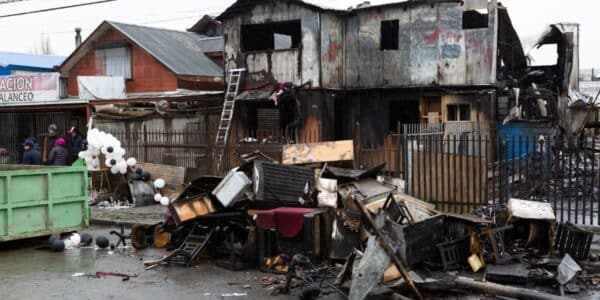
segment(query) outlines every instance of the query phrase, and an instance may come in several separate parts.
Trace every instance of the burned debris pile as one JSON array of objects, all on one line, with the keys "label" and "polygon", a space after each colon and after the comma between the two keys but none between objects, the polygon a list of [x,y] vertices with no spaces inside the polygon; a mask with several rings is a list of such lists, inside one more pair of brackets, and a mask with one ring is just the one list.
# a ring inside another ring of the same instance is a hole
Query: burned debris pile
[{"label": "burned debris pile", "polygon": [[570,223],[558,223],[550,203],[513,199],[504,205],[497,204],[479,208],[469,214],[459,215],[436,210],[433,205],[404,194],[396,181],[379,175],[386,164],[367,169],[353,169],[353,143],[337,142],[285,146],[282,164],[259,152],[243,156],[238,167],[233,169],[224,177],[201,177],[191,182],[175,201],[170,202],[164,222],[151,226],[133,226],[131,238],[135,248],[153,247],[166,249],[165,256],[144,262],[147,269],[181,265],[190,267],[208,258],[221,267],[234,271],[255,268],[267,273],[261,280],[263,288],[272,288],[274,293],[298,294],[305,299],[314,299],[320,295],[337,294],[350,299],[364,299],[373,295],[408,297],[420,299],[456,293],[482,293],[513,298],[554,299],[584,293],[597,288],[600,281],[600,268],[596,262],[598,254],[591,250],[593,233]]}]

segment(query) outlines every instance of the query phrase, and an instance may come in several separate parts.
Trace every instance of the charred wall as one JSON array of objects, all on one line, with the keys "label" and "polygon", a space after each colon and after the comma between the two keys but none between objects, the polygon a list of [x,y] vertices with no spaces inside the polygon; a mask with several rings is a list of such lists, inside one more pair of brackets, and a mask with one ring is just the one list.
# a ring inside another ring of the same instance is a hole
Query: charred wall
[{"label": "charred wall", "polygon": [[[441,85],[445,86],[464,85],[489,85],[495,82],[497,18],[497,6],[495,1],[468,1],[469,3],[442,2],[408,7],[394,7],[377,9],[359,10],[348,17],[345,34],[346,45],[355,45],[346,47],[346,88],[404,87]],[[382,22],[398,20],[398,49],[382,49]],[[475,9],[486,12],[487,27],[479,28],[471,28],[463,29],[469,15],[464,13]]]},{"label": "charred wall", "polygon": [[[319,86],[320,80],[320,51],[319,47],[320,33],[319,13],[304,7],[284,2],[270,2],[265,4],[259,4],[252,6],[249,10],[230,17],[223,22],[226,39],[225,44],[225,63],[227,69],[247,67],[249,72],[255,72],[266,71],[273,74],[276,80],[280,82],[291,82],[298,84],[312,80],[314,86]],[[242,52],[242,26],[247,25],[294,21],[299,19],[301,26],[301,42],[299,48]]]}]

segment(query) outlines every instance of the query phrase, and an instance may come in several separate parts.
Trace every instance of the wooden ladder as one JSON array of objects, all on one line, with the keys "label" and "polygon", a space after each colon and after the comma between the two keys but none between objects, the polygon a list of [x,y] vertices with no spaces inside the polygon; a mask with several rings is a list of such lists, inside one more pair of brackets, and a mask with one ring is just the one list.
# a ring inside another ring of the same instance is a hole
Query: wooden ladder
[{"label": "wooden ladder", "polygon": [[243,68],[241,69],[232,69],[228,71],[229,75],[229,79],[227,83],[227,87],[220,120],[216,136],[215,146],[217,163],[217,168],[220,168],[224,151],[229,135],[234,112],[235,106],[235,98],[238,94],[240,88],[240,84],[242,80],[242,74],[247,70]]}]

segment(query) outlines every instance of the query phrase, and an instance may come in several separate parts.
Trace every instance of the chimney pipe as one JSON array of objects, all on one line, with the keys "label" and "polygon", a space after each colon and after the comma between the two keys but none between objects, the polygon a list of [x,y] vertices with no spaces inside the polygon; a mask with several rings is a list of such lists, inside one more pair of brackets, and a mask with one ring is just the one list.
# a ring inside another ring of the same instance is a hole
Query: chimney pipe
[{"label": "chimney pipe", "polygon": [[82,42],[81,33],[81,28],[77,27],[78,28],[75,28],[76,35],[75,36],[75,45],[77,49],[81,44]]}]

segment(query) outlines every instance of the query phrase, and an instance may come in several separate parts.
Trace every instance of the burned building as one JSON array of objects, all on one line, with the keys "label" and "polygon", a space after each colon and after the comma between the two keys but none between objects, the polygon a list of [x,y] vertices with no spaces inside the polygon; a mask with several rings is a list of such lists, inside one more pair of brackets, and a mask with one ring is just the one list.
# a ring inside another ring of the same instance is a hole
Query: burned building
[{"label": "burned building", "polygon": [[[408,1],[375,6],[367,6],[343,11],[319,7],[303,1],[253,1],[239,0],[217,18],[222,22],[225,36],[225,61],[227,69],[246,68],[248,73],[241,94],[236,98],[238,103],[233,125],[247,130],[232,130],[230,141],[247,137],[266,130],[289,132],[289,126],[298,124],[295,136],[287,136],[283,139],[301,142],[350,138],[357,135],[355,123],[360,122],[361,143],[368,147],[377,147],[388,133],[397,131],[397,123],[419,123],[464,122],[477,122],[493,128],[498,120],[497,101],[499,88],[504,82],[504,67],[513,70],[527,67],[521,45],[505,8],[495,1]],[[291,100],[268,100],[278,84],[287,82],[303,87],[297,91],[299,106]]]}]

